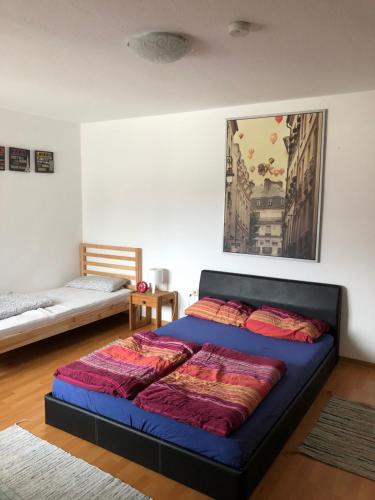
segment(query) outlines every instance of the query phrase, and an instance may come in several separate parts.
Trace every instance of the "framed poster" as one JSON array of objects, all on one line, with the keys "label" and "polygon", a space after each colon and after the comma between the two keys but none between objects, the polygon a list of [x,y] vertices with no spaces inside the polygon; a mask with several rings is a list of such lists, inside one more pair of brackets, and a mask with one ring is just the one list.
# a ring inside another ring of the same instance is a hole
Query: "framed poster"
[{"label": "framed poster", "polygon": [[1,146],[0,147],[0,170],[5,170],[5,147]]},{"label": "framed poster", "polygon": [[324,149],[325,110],[317,111],[234,119],[227,119],[226,136],[225,202],[223,248],[224,252],[301,259],[318,261],[322,177]]},{"label": "framed poster", "polygon": [[42,173],[54,173],[54,154],[53,152],[43,151],[35,151],[35,172]]},{"label": "framed poster", "polygon": [[30,172],[30,150],[18,148],[10,147],[9,150],[9,170],[14,171],[26,172]]}]

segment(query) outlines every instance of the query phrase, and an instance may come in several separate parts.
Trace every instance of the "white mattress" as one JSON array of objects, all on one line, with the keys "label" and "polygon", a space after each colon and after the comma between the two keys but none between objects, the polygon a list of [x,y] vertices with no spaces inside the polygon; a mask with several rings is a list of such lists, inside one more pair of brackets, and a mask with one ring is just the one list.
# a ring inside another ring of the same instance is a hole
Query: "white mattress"
[{"label": "white mattress", "polygon": [[129,289],[124,289],[114,292],[105,292],[93,290],[86,290],[67,287],[62,287],[37,293],[34,295],[46,296],[51,297],[54,302],[53,306],[25,312],[19,315],[0,320],[0,338],[8,336],[15,333],[19,333],[29,331],[41,326],[66,318],[77,313],[93,310],[101,306],[120,303],[124,301],[128,303],[128,297],[131,292]]}]

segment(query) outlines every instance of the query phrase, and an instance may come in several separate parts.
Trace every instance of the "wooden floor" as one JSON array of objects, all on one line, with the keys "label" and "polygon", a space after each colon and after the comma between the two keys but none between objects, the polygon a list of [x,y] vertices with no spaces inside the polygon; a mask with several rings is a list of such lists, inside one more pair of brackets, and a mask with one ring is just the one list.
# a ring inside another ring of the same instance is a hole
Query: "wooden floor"
[{"label": "wooden floor", "polygon": [[[119,315],[88,326],[0,355],[0,430],[19,421],[24,428],[130,484],[156,500],[202,500],[208,497],[92,444],[44,424],[44,394],[50,391],[53,373],[56,367],[73,360],[118,337],[129,335],[126,315]],[[375,405],[375,367],[347,360],[341,360],[310,410],[287,443],[251,498],[255,500],[350,500],[375,500],[375,483],[357,476],[323,464],[295,452],[296,448],[310,429],[331,394]]]}]

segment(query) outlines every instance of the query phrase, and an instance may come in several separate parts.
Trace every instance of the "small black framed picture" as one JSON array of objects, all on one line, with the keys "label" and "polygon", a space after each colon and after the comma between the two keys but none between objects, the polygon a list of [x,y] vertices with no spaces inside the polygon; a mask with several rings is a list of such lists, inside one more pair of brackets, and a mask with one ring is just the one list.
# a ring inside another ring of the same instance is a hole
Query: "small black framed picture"
[{"label": "small black framed picture", "polygon": [[40,173],[54,173],[54,154],[53,152],[36,150],[35,153],[35,172]]},{"label": "small black framed picture", "polygon": [[9,147],[9,170],[14,171],[26,172],[30,172],[30,150],[21,148]]},{"label": "small black framed picture", "polygon": [[5,148],[4,146],[0,146],[0,170],[5,170]]}]

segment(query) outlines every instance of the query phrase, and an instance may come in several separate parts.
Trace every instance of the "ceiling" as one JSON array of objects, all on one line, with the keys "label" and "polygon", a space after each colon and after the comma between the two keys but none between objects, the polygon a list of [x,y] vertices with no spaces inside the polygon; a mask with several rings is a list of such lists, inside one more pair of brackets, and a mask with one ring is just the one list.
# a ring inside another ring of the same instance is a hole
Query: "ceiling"
[{"label": "ceiling", "polygon": [[[375,0],[0,0],[0,107],[27,112],[70,121],[83,122],[176,112],[283,99],[375,89],[375,29]],[[167,30],[189,34],[194,40],[194,51],[183,59],[173,64],[158,65],[139,59],[127,50],[125,42],[129,34],[148,30]],[[227,24],[238,19],[254,22],[253,28],[248,37],[234,38],[227,35]]]}]

